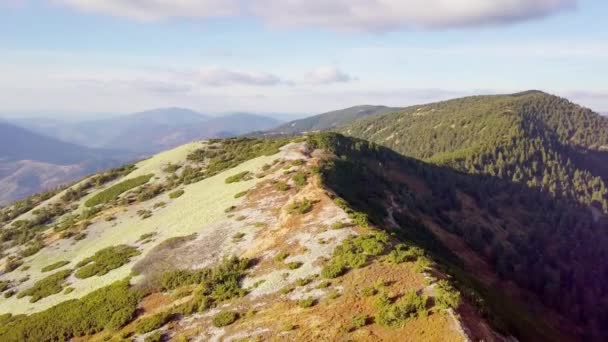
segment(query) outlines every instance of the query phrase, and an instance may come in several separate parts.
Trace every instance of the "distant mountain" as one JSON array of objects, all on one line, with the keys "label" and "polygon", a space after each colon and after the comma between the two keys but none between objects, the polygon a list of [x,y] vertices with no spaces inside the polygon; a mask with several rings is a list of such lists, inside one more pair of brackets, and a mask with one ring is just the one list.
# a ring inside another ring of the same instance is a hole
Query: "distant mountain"
[{"label": "distant mountain", "polygon": [[343,126],[365,117],[396,111],[400,109],[383,106],[362,105],[339,110],[333,111],[293,121],[284,124],[268,132],[268,134],[281,134],[288,135],[332,129]]},{"label": "distant mountain", "polygon": [[264,116],[244,113],[230,114],[218,117],[210,117],[191,110],[179,108],[163,108],[100,120],[80,122],[65,122],[50,120],[20,120],[16,123],[38,133],[69,142],[85,146],[96,148],[125,149],[140,154],[151,154],[195,140],[211,138],[235,136],[257,130],[265,130],[278,126],[281,122],[275,119]]},{"label": "distant mountain", "polygon": [[104,146],[108,148],[120,148],[122,145],[130,150],[142,153],[154,153],[187,143],[193,141],[211,138],[221,138],[232,137],[258,130],[264,130],[275,127],[282,122],[265,116],[241,113],[243,114],[231,114],[219,117],[213,117],[202,121],[181,125],[151,125],[133,126],[125,130],[118,136]]},{"label": "distant mountain", "polygon": [[34,133],[17,126],[0,122],[0,204],[5,204],[13,200],[72,181],[92,172],[120,164],[134,156],[123,151],[113,150],[93,149],[62,141]]},{"label": "distant mountain", "polygon": [[[175,128],[199,124],[208,119],[205,115],[186,109],[178,108],[165,108],[141,112],[128,115],[111,117],[106,119],[77,122],[68,122],[44,119],[28,119],[16,121],[15,123],[35,132],[69,142],[85,146],[97,148],[114,148],[118,146],[122,149],[140,151],[132,147],[129,141],[125,141],[123,137],[130,133],[135,140],[148,139],[152,145],[154,140]],[[116,139],[120,139],[118,144]],[[127,143],[126,145],[118,145]]]}]

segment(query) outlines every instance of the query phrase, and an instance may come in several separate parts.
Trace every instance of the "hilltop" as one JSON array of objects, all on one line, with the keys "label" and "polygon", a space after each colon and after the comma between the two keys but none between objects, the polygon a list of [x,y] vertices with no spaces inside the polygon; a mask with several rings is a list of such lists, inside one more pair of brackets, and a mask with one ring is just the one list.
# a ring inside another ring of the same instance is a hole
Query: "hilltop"
[{"label": "hilltop", "polygon": [[342,133],[384,145],[404,155],[449,167],[472,174],[488,175],[538,188],[557,196],[562,196],[589,205],[593,204],[604,211],[608,211],[608,119],[590,110],[572,103],[567,100],[538,91],[529,91],[510,95],[476,96],[412,107],[396,112],[360,120],[340,129]]},{"label": "hilltop", "polygon": [[281,337],[296,340],[327,339],[349,336],[356,339],[397,340],[404,338],[435,341],[476,339],[503,340],[502,334],[494,331],[470,299],[460,294],[453,279],[421,244],[394,234],[391,221],[373,223],[367,213],[351,206],[351,199],[339,196],[339,184],[334,184],[328,174],[337,155],[320,137],[270,140],[234,139],[192,143],[160,154],[139,163],[92,176],[59,193],[48,196],[38,196],[2,210],[3,273],[0,277],[4,298],[0,298],[1,340],[40,340],[79,336],[96,341],[113,337],[182,338],[197,336],[208,340]]},{"label": "hilltop", "polygon": [[295,135],[307,132],[323,131],[340,127],[351,123],[359,119],[378,114],[386,113],[399,110],[399,109],[383,106],[362,105],[320,114],[302,119],[291,121],[269,131],[264,132],[265,135]]}]

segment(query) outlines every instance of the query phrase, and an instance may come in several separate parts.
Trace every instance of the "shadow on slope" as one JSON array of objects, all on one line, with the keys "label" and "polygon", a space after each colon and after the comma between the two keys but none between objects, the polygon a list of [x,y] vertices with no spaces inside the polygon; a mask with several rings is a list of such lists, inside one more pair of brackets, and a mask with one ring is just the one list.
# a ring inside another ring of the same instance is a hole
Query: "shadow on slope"
[{"label": "shadow on slope", "polygon": [[[493,318],[497,326],[523,340],[604,339],[608,334],[608,307],[599,302],[608,295],[608,220],[602,216],[595,220],[589,208],[572,201],[554,198],[541,191],[495,177],[465,174],[403,156],[389,149],[364,141],[331,133],[311,136],[310,141],[314,146],[332,151],[337,157],[326,160],[320,171],[327,186],[357,210],[365,212],[373,223],[386,227],[393,221],[395,235],[425,247],[458,279],[465,293]],[[482,256],[481,263],[492,265],[485,274],[476,268],[472,259]],[[461,253],[465,249],[474,253]]]}]

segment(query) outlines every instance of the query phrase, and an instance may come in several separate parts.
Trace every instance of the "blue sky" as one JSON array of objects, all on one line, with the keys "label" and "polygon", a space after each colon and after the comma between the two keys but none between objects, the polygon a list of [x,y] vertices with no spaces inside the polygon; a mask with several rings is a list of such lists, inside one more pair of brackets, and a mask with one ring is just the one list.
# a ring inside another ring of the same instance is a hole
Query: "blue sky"
[{"label": "blue sky", "polygon": [[180,0],[2,0],[0,4],[0,105],[0,112],[18,115],[39,115],[43,113],[77,113],[83,117],[97,115],[92,113],[124,113],[166,106],[181,106],[209,113],[238,111],[309,114],[360,104],[381,104],[401,106],[473,94],[511,92],[529,89],[540,89],[563,96],[598,111],[608,111],[608,27],[605,23],[608,2],[603,0],[336,0]]}]

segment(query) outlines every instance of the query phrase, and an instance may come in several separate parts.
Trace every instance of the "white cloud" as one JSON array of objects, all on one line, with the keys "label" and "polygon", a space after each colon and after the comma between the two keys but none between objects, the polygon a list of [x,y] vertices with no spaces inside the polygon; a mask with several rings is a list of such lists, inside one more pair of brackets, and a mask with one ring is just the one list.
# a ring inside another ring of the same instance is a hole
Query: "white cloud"
[{"label": "white cloud", "polygon": [[341,30],[370,31],[387,31],[405,29],[435,29],[506,24],[543,17],[575,8],[579,0],[334,0],[330,1],[324,0],[52,0],[84,11],[97,12],[143,20],[155,20],[178,17],[201,18],[251,16],[270,25],[297,27],[322,27]]},{"label": "white cloud", "polygon": [[271,86],[280,84],[285,82],[281,80],[278,76],[264,72],[254,72],[235,70],[231,70],[218,67],[209,67],[201,70],[198,76],[199,82],[205,85],[214,86],[242,85],[261,86]]},{"label": "white cloud", "polygon": [[344,83],[351,82],[357,79],[347,74],[335,67],[329,66],[323,66],[315,69],[311,71],[305,75],[305,83],[318,84]]}]

